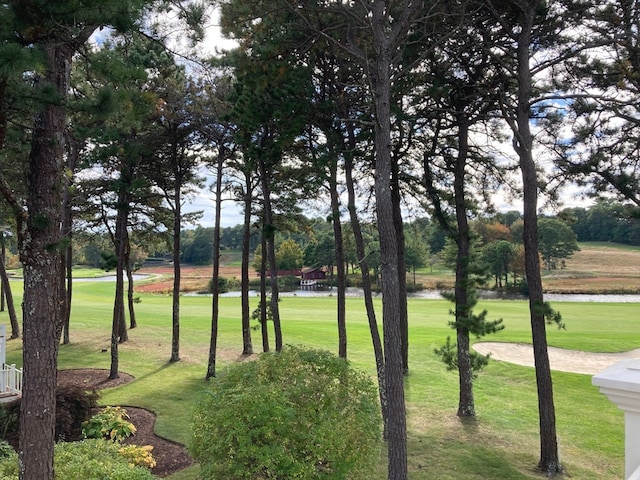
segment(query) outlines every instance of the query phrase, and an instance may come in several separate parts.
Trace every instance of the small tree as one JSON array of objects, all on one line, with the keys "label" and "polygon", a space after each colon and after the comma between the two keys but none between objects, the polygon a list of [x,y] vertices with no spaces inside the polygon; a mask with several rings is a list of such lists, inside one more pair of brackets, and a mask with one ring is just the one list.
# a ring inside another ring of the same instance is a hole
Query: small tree
[{"label": "small tree", "polygon": [[569,226],[560,220],[551,218],[543,218],[538,221],[538,232],[539,252],[548,271],[557,268],[560,262],[561,266],[566,259],[571,257],[576,252],[580,250],[578,245],[576,236]]},{"label": "small tree", "polygon": [[510,271],[511,262],[515,254],[516,249],[516,245],[506,240],[496,240],[485,245],[482,249],[482,259],[486,264],[495,281],[494,287],[500,289],[508,287],[508,278]]},{"label": "small tree", "polygon": [[309,479],[334,478],[366,479],[372,477],[380,451],[381,425],[375,387],[368,377],[350,368],[348,362],[327,352],[288,346],[278,353],[263,353],[257,360],[229,367],[214,380],[208,393],[195,410],[190,449],[195,459],[201,463],[201,475],[203,479],[223,478],[229,480],[250,478]]},{"label": "small tree", "polygon": [[304,253],[301,247],[293,240],[287,239],[281,243],[276,252],[276,257],[279,270],[290,271],[302,267]]}]

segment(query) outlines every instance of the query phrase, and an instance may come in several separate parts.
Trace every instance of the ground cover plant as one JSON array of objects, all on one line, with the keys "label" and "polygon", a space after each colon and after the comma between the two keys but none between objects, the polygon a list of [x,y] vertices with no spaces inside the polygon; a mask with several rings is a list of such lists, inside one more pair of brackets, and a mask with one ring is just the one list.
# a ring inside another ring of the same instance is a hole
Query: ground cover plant
[{"label": "ground cover plant", "polygon": [[[534,471],[538,449],[537,402],[533,369],[493,360],[476,380],[477,419],[462,423],[455,415],[457,403],[457,378],[432,353],[450,333],[448,325],[450,304],[443,300],[410,299],[409,303],[410,325],[410,373],[406,380],[409,435],[410,479],[520,479],[539,478]],[[120,369],[136,377],[131,383],[103,392],[100,402],[104,405],[128,405],[148,408],[158,415],[156,433],[184,444],[189,440],[192,410],[209,386],[205,380],[211,309],[211,297],[182,297],[182,361],[170,365],[170,296],[141,294],[141,303],[137,305],[138,327],[130,332],[130,340],[120,347]],[[623,476],[624,436],[623,413],[593,387],[589,375],[553,372],[562,460],[571,478],[592,479],[617,479]],[[550,346],[592,351],[626,351],[640,346],[640,335],[637,322],[638,304],[612,303],[574,303],[554,302],[553,306],[562,313],[567,330],[548,329]],[[70,345],[61,345],[59,368],[109,368],[109,357],[103,350],[108,347],[111,323],[113,284],[97,282],[75,284]],[[335,298],[285,297],[281,301],[284,343],[307,345],[336,352]],[[347,302],[349,358],[353,365],[374,377],[374,364],[366,317],[361,298],[349,298]],[[247,361],[241,353],[240,299],[223,297],[220,301],[220,331],[218,358],[220,366]],[[496,341],[530,343],[528,311],[526,301],[482,300],[477,308],[488,308],[490,316],[504,318],[506,329],[490,338]],[[20,341],[8,341],[8,363],[21,363]],[[197,466],[171,476],[171,480],[194,480],[199,472]],[[387,475],[384,456],[373,479],[383,479]],[[259,337],[256,331],[253,347],[259,349]],[[19,305],[20,294],[17,281],[14,290]],[[2,311],[0,321],[7,321]]]},{"label": "ground cover plant", "polygon": [[[156,479],[145,466],[137,462],[136,458],[137,452],[133,452],[120,444],[101,439],[89,439],[84,441],[72,442],[61,442],[56,445],[54,455],[55,480],[77,480],[98,479],[121,480],[151,480]],[[18,480],[18,462],[16,453],[11,453],[9,456],[0,461],[0,479],[5,480]]]}]

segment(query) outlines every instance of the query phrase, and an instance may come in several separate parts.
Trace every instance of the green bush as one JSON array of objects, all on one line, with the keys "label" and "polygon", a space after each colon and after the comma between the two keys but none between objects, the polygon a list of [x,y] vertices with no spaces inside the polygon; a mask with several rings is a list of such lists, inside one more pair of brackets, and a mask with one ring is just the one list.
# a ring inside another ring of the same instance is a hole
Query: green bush
[{"label": "green bush", "polygon": [[[81,386],[65,386],[56,388],[56,413],[55,436],[56,440],[75,441],[82,439],[81,425],[90,417],[92,409],[96,407],[99,394],[95,391],[85,391]],[[17,446],[20,411],[20,398],[10,403],[0,404],[0,439],[8,441]]]},{"label": "green bush", "polygon": [[115,442],[123,440],[136,432],[136,427],[128,420],[129,416],[124,408],[117,406],[108,406],[88,420],[82,423],[82,432],[85,438],[106,438]]},{"label": "green bush", "polygon": [[261,354],[257,360],[229,367],[213,380],[209,392],[195,409],[190,450],[194,458],[200,462],[202,479],[240,479],[371,479],[380,455],[381,423],[375,386],[367,376],[350,368],[348,362],[327,352],[287,346],[282,352]]},{"label": "green bush", "polygon": [[[54,461],[55,480],[77,480],[98,479],[121,480],[152,480],[156,478],[151,472],[143,467],[133,465],[119,450],[123,447],[119,444],[106,441],[102,439],[90,439],[78,442],[61,442],[55,445]],[[17,453],[0,460],[0,480],[18,480],[18,470]]]},{"label": "green bush", "polygon": [[[230,291],[239,291],[241,287],[241,281],[234,277],[230,278],[224,277],[218,277],[218,293],[226,293]],[[213,293],[213,279],[209,281],[208,289],[208,293]]]},{"label": "green bush", "polygon": [[17,445],[18,430],[19,426],[20,400],[15,400],[11,402],[0,404],[0,439],[7,441],[13,439]]},{"label": "green bush", "polygon": [[3,440],[0,440],[0,459],[8,457],[10,457],[15,451],[11,445],[7,442]]}]

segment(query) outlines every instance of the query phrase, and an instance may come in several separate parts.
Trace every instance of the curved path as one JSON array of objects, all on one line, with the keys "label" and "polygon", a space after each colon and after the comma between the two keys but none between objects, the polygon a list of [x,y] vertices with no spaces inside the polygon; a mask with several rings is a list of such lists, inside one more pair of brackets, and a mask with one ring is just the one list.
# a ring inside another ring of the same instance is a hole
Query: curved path
[{"label": "curved path", "polygon": [[[614,353],[597,353],[548,347],[550,365],[552,370],[575,373],[594,375],[600,372],[619,361],[626,359],[640,359],[640,348],[626,352]],[[532,345],[519,343],[485,342],[477,342],[471,348],[484,355],[491,353],[491,358],[520,365],[534,367],[534,362]]]}]

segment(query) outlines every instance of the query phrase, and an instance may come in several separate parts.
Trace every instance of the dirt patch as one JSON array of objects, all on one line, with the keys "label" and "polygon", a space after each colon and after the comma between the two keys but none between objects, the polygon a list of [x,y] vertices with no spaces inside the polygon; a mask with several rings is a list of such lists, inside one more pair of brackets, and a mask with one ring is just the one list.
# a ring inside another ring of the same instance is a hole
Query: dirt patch
[{"label": "dirt patch", "polygon": [[136,426],[137,430],[135,435],[126,439],[123,443],[142,446],[147,445],[153,446],[152,453],[157,465],[150,471],[159,477],[166,477],[193,464],[193,460],[183,445],[163,438],[156,435],[153,431],[156,420],[156,415],[152,412],[143,408],[124,406],[130,418],[130,421]]},{"label": "dirt patch", "polygon": [[[152,468],[152,473],[159,477],[166,477],[193,464],[193,461],[183,445],[163,438],[155,434],[153,430],[156,420],[156,415],[151,411],[141,408],[129,406],[124,406],[131,420],[137,430],[135,435],[126,439],[124,443],[142,446],[149,445],[153,447],[152,453],[156,461],[156,467]],[[70,369],[58,371],[57,381],[59,386],[80,385],[86,390],[97,390],[119,386],[131,381],[134,377],[123,372],[119,372],[119,379],[108,380],[109,371],[104,369]]]},{"label": "dirt patch", "polygon": [[[640,348],[626,352],[614,353],[597,353],[565,349],[554,347],[548,347],[550,365],[552,370],[575,373],[594,375],[600,372],[621,360],[630,359],[640,359]],[[530,367],[534,367],[533,347],[529,344],[494,342],[478,342],[473,345],[473,349],[484,355],[491,353],[493,359]]]},{"label": "dirt patch", "polygon": [[82,368],[80,369],[73,369],[59,370],[57,374],[57,383],[59,387],[74,386],[81,386],[86,390],[98,390],[115,387],[130,382],[135,377],[119,371],[119,378],[113,379],[109,379],[109,375],[110,371],[105,369],[90,369]]},{"label": "dirt patch", "polygon": [[[147,267],[135,272],[138,274],[149,275],[153,277],[149,279],[137,282],[134,287],[136,292],[143,293],[149,293],[168,294],[173,291],[173,267]],[[212,277],[212,266],[185,266],[181,268],[181,292],[198,292],[207,291]],[[222,277],[239,279],[241,276],[241,271],[240,267],[221,266],[218,274]],[[250,270],[250,278],[257,278],[257,274]]]}]

